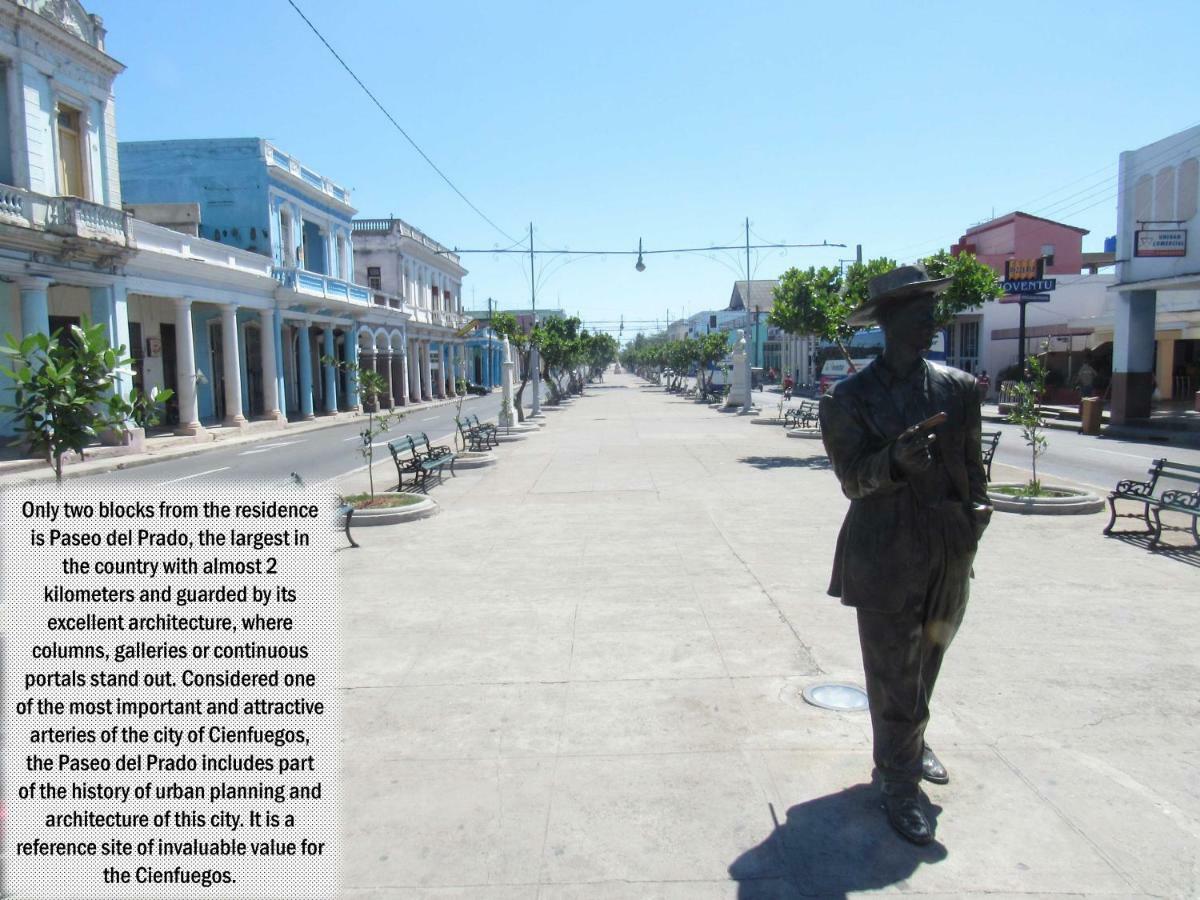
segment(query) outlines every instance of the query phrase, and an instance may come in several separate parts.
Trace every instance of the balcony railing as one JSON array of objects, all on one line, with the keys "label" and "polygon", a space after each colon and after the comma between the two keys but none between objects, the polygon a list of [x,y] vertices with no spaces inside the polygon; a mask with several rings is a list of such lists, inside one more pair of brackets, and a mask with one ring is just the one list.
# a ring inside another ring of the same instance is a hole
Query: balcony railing
[{"label": "balcony railing", "polygon": [[373,305],[372,293],[368,288],[323,275],[293,268],[274,267],[272,271],[275,278],[282,286],[304,295],[330,300],[334,300],[365,305]]},{"label": "balcony railing", "polygon": [[53,234],[113,244],[124,247],[130,246],[130,215],[122,210],[100,205],[75,197],[50,197],[8,185],[0,185],[0,221]]}]

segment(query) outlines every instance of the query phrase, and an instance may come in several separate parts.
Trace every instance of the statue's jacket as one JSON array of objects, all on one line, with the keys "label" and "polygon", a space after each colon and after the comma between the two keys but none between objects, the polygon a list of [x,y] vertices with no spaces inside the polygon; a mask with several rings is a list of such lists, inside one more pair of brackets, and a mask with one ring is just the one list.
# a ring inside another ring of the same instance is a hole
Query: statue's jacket
[{"label": "statue's jacket", "polygon": [[[987,506],[987,481],[980,450],[980,401],[974,377],[962,371],[925,361],[924,396],[916,408],[901,409],[877,360],[837,384],[819,403],[824,445],[850,506],[838,536],[829,593],[849,606],[888,614],[924,600],[931,578],[930,566],[944,553],[973,554],[987,517],[975,508]],[[938,412],[946,412],[947,420],[936,428],[933,455],[946,491],[932,500],[892,467],[891,445],[905,429]]]}]

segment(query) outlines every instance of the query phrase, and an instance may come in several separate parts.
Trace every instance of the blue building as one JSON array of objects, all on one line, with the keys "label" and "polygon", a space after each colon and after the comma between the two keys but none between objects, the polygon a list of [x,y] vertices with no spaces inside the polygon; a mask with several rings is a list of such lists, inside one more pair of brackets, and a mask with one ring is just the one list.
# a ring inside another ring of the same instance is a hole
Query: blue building
[{"label": "blue building", "polygon": [[[348,190],[317,173],[262,138],[132,142],[121,143],[121,187],[126,203],[136,209],[170,209],[183,204],[198,207],[197,238],[231,247],[231,254],[249,253],[268,259],[275,286],[267,308],[256,290],[239,297],[172,298],[188,307],[176,317],[171,337],[177,345],[174,386],[179,394],[178,427],[182,433],[198,433],[208,421],[239,427],[250,417],[305,419],[360,407],[354,377],[325,358],[357,364],[360,347],[404,347],[411,314],[403,302],[378,295],[354,280],[353,209]],[[387,408],[407,401],[403,374],[394,371],[395,360],[375,355],[369,364],[380,367],[390,387],[380,403]]]}]

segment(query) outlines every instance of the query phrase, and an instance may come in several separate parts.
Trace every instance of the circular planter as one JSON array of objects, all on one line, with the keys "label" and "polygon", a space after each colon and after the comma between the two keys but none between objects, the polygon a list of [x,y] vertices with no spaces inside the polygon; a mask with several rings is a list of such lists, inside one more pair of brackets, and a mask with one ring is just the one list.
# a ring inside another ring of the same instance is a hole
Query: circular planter
[{"label": "circular planter", "polygon": [[783,426],[786,421],[782,418],[760,416],[752,420],[752,424],[766,425]]},{"label": "circular planter", "polygon": [[1056,492],[1059,496],[1027,497],[1015,497],[993,490],[998,487],[1023,487],[1018,483],[993,483],[989,485],[988,497],[994,508],[998,511],[1035,515],[1067,515],[1092,514],[1101,511],[1104,507],[1104,500],[1098,496],[1087,491],[1079,489],[1054,486],[1048,489]]},{"label": "circular planter", "polygon": [[787,438],[804,439],[821,439],[821,429],[807,428],[797,428],[786,432]]},{"label": "circular planter", "polygon": [[456,468],[472,469],[496,464],[497,458],[494,453],[487,451],[464,451],[456,453]]},{"label": "circular planter", "polygon": [[529,432],[506,431],[502,428],[496,433],[496,438],[500,443],[511,442],[515,442],[524,440],[529,436]]},{"label": "circular planter", "polygon": [[[354,510],[352,521],[352,528],[397,524],[424,518],[436,514],[440,508],[432,498],[421,496],[412,503],[398,507],[383,507],[359,509]],[[379,492],[379,496],[396,496],[398,492]],[[345,515],[338,515],[339,525],[345,525]]]}]

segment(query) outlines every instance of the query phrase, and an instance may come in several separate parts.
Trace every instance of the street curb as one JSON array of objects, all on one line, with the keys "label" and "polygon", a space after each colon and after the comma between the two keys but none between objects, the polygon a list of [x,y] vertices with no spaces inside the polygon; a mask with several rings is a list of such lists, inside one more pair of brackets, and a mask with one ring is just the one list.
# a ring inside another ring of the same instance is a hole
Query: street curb
[{"label": "street curb", "polygon": [[[202,442],[151,454],[145,453],[111,457],[93,462],[85,462],[64,468],[63,481],[80,478],[187,458],[214,450],[234,447],[276,439],[282,436],[310,433],[354,423],[367,414],[363,413],[350,416],[317,420],[256,434]],[[54,480],[54,470],[48,466],[44,469],[23,471],[9,475],[0,475],[0,488],[26,486]],[[413,412],[422,412],[456,404],[458,398],[413,408]]]}]

